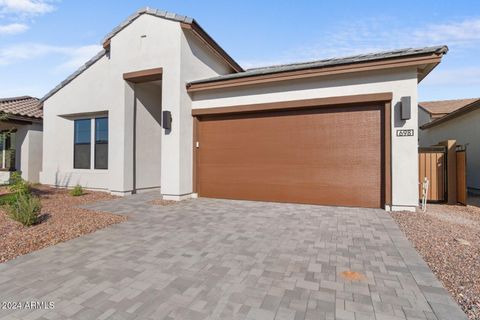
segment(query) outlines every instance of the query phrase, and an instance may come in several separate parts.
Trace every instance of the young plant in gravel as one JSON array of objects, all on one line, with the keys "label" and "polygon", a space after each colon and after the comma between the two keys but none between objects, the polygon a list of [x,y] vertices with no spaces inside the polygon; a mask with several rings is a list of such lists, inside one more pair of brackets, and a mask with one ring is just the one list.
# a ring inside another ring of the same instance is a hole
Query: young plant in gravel
[{"label": "young plant in gravel", "polygon": [[16,199],[13,203],[8,206],[8,214],[10,218],[21,223],[25,226],[31,226],[37,223],[38,221],[41,210],[41,206],[40,199],[27,193],[20,192],[16,194]]},{"label": "young plant in gravel", "polygon": [[74,196],[80,196],[84,194],[84,192],[82,186],[77,184],[70,192],[71,195]]},{"label": "young plant in gravel", "polygon": [[18,194],[22,193],[24,194],[28,194],[31,192],[31,188],[30,183],[24,180],[19,172],[14,172],[11,177],[10,180],[10,188],[9,186],[10,191]]}]

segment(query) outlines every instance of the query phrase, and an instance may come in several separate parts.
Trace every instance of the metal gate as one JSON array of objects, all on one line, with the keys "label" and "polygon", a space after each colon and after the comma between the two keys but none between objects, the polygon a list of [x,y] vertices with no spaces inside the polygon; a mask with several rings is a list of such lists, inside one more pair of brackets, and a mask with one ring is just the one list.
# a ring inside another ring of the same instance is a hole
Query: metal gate
[{"label": "metal gate", "polygon": [[429,180],[429,187],[427,197],[427,201],[432,202],[444,202],[447,198],[447,175],[446,148],[443,146],[432,146],[434,147],[419,148],[419,198],[422,199],[422,183],[425,177]]}]

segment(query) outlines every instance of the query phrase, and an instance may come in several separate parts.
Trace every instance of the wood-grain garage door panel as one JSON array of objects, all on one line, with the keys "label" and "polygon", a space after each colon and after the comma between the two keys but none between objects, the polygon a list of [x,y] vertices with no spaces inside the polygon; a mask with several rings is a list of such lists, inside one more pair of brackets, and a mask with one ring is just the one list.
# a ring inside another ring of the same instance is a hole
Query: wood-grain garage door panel
[{"label": "wood-grain garage door panel", "polygon": [[381,107],[373,106],[357,107],[333,108],[310,111],[281,112],[250,115],[203,118],[199,121],[198,178],[198,191],[200,196],[233,199],[239,199],[368,207],[382,207],[381,187],[382,117]]}]

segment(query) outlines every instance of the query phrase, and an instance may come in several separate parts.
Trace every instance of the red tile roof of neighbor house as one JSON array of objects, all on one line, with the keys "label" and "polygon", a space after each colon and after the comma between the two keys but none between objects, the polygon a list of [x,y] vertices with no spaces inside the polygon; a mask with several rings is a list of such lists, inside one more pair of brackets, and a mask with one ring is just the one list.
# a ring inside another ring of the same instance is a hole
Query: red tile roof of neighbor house
[{"label": "red tile roof of neighbor house", "polygon": [[20,97],[4,98],[0,98],[0,112],[6,113],[9,116],[15,116],[39,119],[43,119],[43,111],[39,102],[38,98],[27,96],[22,96]]},{"label": "red tile roof of neighbor house", "polygon": [[430,113],[433,119],[439,118],[473,103],[480,100],[480,98],[469,98],[471,99],[466,99],[444,100],[435,101],[419,102],[419,106],[429,113]]}]

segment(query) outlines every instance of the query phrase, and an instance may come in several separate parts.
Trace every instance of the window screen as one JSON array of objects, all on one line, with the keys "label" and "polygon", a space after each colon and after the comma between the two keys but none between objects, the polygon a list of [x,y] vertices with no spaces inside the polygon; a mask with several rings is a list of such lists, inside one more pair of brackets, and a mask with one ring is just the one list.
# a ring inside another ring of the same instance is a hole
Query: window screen
[{"label": "window screen", "polygon": [[80,119],[74,121],[74,168],[79,169],[90,169],[91,143],[91,119]]},{"label": "window screen", "polygon": [[95,169],[108,169],[108,118],[96,118],[95,121]]}]

